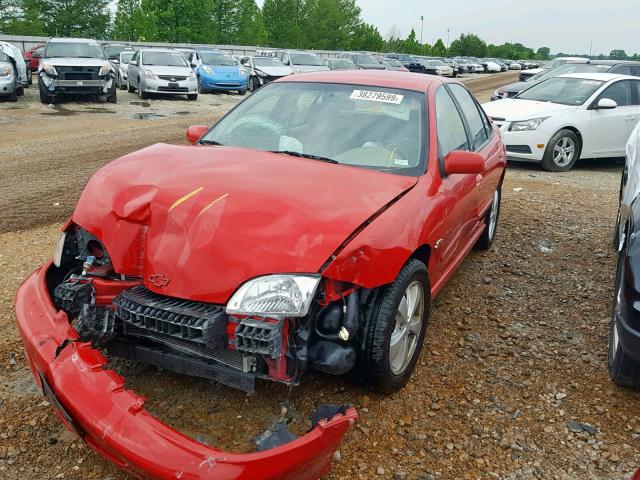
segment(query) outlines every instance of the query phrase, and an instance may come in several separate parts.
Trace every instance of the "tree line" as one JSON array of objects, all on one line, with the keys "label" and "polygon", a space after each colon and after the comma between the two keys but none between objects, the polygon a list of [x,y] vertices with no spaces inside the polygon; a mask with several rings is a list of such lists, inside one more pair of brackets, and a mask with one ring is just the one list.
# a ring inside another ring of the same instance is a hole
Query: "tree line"
[{"label": "tree line", "polygon": [[[364,22],[356,0],[265,0],[261,9],[254,0],[118,0],[115,15],[110,8],[111,0],[0,0],[0,33],[19,35],[85,37],[91,38],[136,41],[248,45],[281,48],[303,48],[327,50],[356,50],[404,53],[433,56],[455,56],[492,57],[512,59],[547,59],[551,53],[548,47],[541,47],[536,50],[518,43],[488,44],[475,34],[462,34],[448,45],[438,38],[432,45],[420,42],[412,28],[408,36],[402,37],[395,26],[385,39],[376,26]],[[611,52],[609,57],[619,59],[629,58],[638,59],[638,53],[631,56],[619,49]]]}]

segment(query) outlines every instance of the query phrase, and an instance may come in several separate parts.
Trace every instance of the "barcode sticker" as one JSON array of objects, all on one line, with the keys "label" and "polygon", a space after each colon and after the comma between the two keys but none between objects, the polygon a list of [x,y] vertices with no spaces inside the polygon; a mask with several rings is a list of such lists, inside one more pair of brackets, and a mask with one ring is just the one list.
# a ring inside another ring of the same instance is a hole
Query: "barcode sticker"
[{"label": "barcode sticker", "polygon": [[371,101],[387,103],[394,104],[400,104],[405,96],[393,93],[377,91],[359,90],[354,90],[350,97],[351,99]]}]

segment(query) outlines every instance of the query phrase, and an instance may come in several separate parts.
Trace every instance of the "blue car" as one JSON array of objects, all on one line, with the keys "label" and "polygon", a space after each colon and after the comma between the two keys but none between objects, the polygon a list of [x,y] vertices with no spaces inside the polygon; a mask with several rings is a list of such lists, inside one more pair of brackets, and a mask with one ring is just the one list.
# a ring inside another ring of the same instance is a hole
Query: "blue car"
[{"label": "blue car", "polygon": [[207,50],[199,49],[191,52],[187,59],[196,72],[200,93],[205,93],[215,91],[237,91],[240,95],[244,95],[248,89],[249,70],[238,64],[234,58],[224,52],[216,50]]}]

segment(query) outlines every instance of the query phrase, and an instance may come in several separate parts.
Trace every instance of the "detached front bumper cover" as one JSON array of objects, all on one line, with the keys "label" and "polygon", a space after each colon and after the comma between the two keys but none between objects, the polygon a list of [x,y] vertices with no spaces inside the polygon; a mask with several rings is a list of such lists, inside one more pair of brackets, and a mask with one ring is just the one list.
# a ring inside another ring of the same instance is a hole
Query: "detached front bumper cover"
[{"label": "detached front bumper cover", "polygon": [[357,418],[356,410],[351,408],[328,419],[320,420],[313,429],[306,434],[280,446],[268,450],[246,454],[229,453],[206,446],[176,431],[157,419],[144,409],[144,398],[124,388],[124,380],[113,371],[104,369],[107,360],[88,343],[79,342],[77,333],[70,325],[64,312],[56,310],[51,301],[46,284],[46,273],[50,263],[30,275],[17,291],[15,299],[16,319],[34,377],[67,427],[79,434],[88,445],[121,468],[141,478],[174,479],[294,479],[299,480],[316,479],[328,473],[334,453],[344,435]]}]

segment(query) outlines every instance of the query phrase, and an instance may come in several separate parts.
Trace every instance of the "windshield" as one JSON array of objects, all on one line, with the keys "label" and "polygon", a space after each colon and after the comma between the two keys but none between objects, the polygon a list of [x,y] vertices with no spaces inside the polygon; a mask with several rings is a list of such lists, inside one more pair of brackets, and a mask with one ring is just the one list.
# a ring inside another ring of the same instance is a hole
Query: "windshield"
[{"label": "windshield", "polygon": [[291,62],[293,65],[310,66],[322,66],[324,65],[322,61],[318,56],[311,54],[291,54]]},{"label": "windshield", "polygon": [[605,82],[595,80],[566,77],[556,77],[548,79],[537,84],[522,92],[514,98],[576,106],[584,104]]},{"label": "windshield", "polygon": [[403,65],[399,60],[391,59],[384,59],[383,61],[390,66],[395,67],[402,67]]},{"label": "windshield", "polygon": [[152,66],[165,66],[186,67],[187,63],[182,54],[178,52],[159,52],[147,51],[143,53],[142,61],[143,65]]},{"label": "windshield", "polygon": [[[424,95],[418,92],[389,88],[341,84],[286,82],[279,82],[263,87],[218,122],[201,141],[268,151],[284,151],[299,155],[310,155],[341,164],[414,176],[424,174],[424,157],[427,127]],[[290,161],[300,161],[293,157]]]},{"label": "windshield", "polygon": [[360,64],[371,64],[375,65],[380,63],[373,57],[368,55],[362,55],[358,54],[360,55],[355,55],[355,61]]},{"label": "windshield", "polygon": [[121,54],[122,63],[129,63],[131,60],[134,54],[133,50],[132,52],[125,52]]},{"label": "windshield", "polygon": [[357,67],[352,61],[345,59],[333,59],[329,61],[332,67],[332,68],[336,69],[349,70],[353,70],[357,69]]},{"label": "windshield", "polygon": [[88,58],[105,59],[104,51],[100,45],[94,43],[58,42],[52,42],[47,44],[44,56],[46,58],[68,57],[75,58]]},{"label": "windshield", "polygon": [[130,49],[132,48],[124,45],[105,45],[103,48],[107,58],[117,58],[120,53],[126,50]]},{"label": "windshield", "polygon": [[203,64],[207,65],[222,66],[233,66],[238,64],[231,56],[220,53],[210,52],[200,52],[200,54]]},{"label": "windshield", "polygon": [[429,63],[427,64],[434,66],[441,66],[446,65],[443,61],[437,60],[431,60],[427,62]]},{"label": "windshield", "polygon": [[284,65],[278,60],[274,58],[270,57],[252,57],[254,65],[256,66],[269,67],[283,67]]},{"label": "windshield", "polygon": [[597,65],[582,63],[566,63],[550,70],[546,70],[535,75],[526,81],[539,81],[558,76],[566,74],[577,73],[590,73],[588,72],[606,73],[611,67],[608,65]]}]

